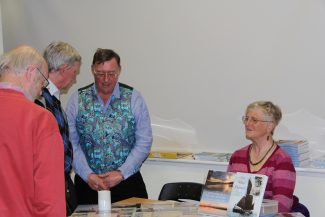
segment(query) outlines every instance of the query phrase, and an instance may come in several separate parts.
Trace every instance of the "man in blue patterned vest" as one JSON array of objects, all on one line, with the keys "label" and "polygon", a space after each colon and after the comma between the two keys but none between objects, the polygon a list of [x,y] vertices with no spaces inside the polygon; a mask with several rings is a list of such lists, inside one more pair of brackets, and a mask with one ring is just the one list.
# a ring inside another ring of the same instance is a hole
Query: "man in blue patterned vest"
[{"label": "man in blue patterned vest", "polygon": [[119,55],[112,50],[108,49],[97,49],[93,59],[91,69],[95,82],[85,87],[81,88],[70,97],[66,111],[67,113],[74,153],[74,167],[76,172],[75,181],[77,199],[79,204],[97,204],[97,190],[109,189],[111,192],[111,201],[113,202],[132,197],[148,198],[145,184],[139,171],[143,162],[148,156],[152,143],[152,133],[150,119],[148,110],[144,100],[140,93],[136,90],[129,86],[118,82],[121,71],[120,59]]},{"label": "man in blue patterned vest", "polygon": [[69,137],[69,130],[68,123],[63,110],[61,107],[60,96],[60,91],[68,89],[72,83],[76,80],[76,76],[79,71],[81,63],[81,57],[77,50],[68,43],[60,41],[56,41],[49,44],[44,51],[44,58],[48,64],[49,77],[48,82],[49,80],[48,86],[42,90],[42,97],[35,101],[35,102],[49,110],[55,117],[59,127],[60,133],[62,137],[64,145],[64,160],[65,182],[66,206],[66,211],[67,215],[71,215],[77,205],[74,185],[70,176],[72,168],[73,154],[72,146]]}]

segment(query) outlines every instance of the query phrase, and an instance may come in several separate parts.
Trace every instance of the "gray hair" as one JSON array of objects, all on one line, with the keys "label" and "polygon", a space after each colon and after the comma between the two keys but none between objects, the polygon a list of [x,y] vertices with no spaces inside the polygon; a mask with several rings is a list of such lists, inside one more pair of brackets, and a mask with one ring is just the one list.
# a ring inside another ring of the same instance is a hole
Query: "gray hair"
[{"label": "gray hair", "polygon": [[55,41],[48,45],[45,50],[43,54],[44,57],[48,64],[48,68],[49,72],[50,73],[59,69],[60,66],[64,64],[72,65],[76,62],[80,62],[81,64],[81,57],[77,50],[69,44],[65,42],[59,41]]},{"label": "gray hair", "polygon": [[21,45],[3,54],[0,58],[0,75],[4,73],[10,69],[10,72],[13,73],[19,74],[26,70],[28,66],[35,64],[39,67],[45,68],[47,67],[46,63],[43,58],[38,52],[37,50],[30,46],[26,45]]},{"label": "gray hair", "polygon": [[247,106],[246,113],[250,110],[256,108],[260,108],[267,117],[271,119],[277,126],[282,117],[282,113],[280,108],[276,105],[269,101],[257,101],[252,103]]}]

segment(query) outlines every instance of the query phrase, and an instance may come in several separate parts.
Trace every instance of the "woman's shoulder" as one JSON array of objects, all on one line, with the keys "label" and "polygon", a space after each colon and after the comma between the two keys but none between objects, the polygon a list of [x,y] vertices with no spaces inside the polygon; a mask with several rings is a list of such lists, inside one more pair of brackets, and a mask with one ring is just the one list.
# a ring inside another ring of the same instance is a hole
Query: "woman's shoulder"
[{"label": "woman's shoulder", "polygon": [[249,145],[248,145],[239,149],[234,152],[233,153],[230,159],[228,167],[228,171],[232,172],[236,172],[240,171],[243,172],[247,172],[247,168],[248,156]]},{"label": "woman's shoulder", "polygon": [[249,149],[250,145],[247,145],[243,147],[234,151],[232,154],[231,158],[233,159],[237,158],[235,159],[240,158],[247,158],[247,156]]},{"label": "woman's shoulder", "polygon": [[278,146],[273,155],[271,158],[273,162],[274,166],[275,165],[277,166],[275,167],[286,168],[289,170],[293,170],[294,166],[292,162],[291,158],[288,153]]},{"label": "woman's shoulder", "polygon": [[280,147],[278,145],[275,151],[274,156],[279,160],[291,160],[291,158],[289,154],[284,150]]},{"label": "woman's shoulder", "polygon": [[247,153],[248,149],[249,151],[250,145],[247,145],[243,147],[234,151],[233,154],[234,154],[237,153],[235,154],[243,153]]}]

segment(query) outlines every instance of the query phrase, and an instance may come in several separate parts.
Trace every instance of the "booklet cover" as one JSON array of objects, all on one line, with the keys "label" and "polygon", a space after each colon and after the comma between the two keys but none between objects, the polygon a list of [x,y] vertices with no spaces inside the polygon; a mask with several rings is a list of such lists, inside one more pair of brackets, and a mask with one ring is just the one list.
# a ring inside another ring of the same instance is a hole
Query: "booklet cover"
[{"label": "booklet cover", "polygon": [[193,155],[195,160],[209,161],[224,162],[229,162],[230,158],[232,154],[233,153],[226,153],[208,152],[199,152],[201,153],[196,153]]},{"label": "booklet cover", "polygon": [[235,178],[234,183],[231,194],[227,211],[227,216],[232,217],[238,217],[242,216],[253,217],[258,217],[260,213],[261,207],[266,186],[268,177],[264,175],[258,174],[243,173],[237,172]]},{"label": "booklet cover", "polygon": [[149,156],[147,157],[152,158],[157,158],[174,159],[193,159],[193,154],[190,152],[186,152],[168,151],[150,151]]},{"label": "booklet cover", "polygon": [[208,173],[205,184],[203,188],[201,199],[199,205],[199,213],[204,213],[208,214],[210,213],[217,214],[226,213],[227,208],[234,181],[235,173],[209,170]]}]

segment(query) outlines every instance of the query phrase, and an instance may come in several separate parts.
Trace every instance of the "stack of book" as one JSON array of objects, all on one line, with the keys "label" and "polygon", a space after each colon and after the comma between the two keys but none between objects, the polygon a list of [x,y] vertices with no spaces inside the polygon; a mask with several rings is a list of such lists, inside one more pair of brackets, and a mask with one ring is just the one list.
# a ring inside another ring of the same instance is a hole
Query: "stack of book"
[{"label": "stack of book", "polygon": [[312,166],[316,168],[325,168],[325,156],[324,154],[320,156],[313,159],[312,162]]},{"label": "stack of book", "polygon": [[305,167],[310,165],[310,153],[309,148],[308,141],[304,140],[280,140],[276,143],[283,149],[291,156],[293,163],[295,167]]},{"label": "stack of book", "polygon": [[226,153],[208,152],[201,152],[199,153],[195,153],[193,156],[195,160],[209,161],[222,162],[229,162],[231,155],[231,153]]},{"label": "stack of book", "polygon": [[263,199],[261,208],[260,213],[260,217],[274,217],[274,215],[278,213],[278,202],[277,200],[267,199]]},{"label": "stack of book", "polygon": [[273,216],[271,217],[306,217],[304,215],[298,212],[293,212],[291,213],[280,213]]}]

